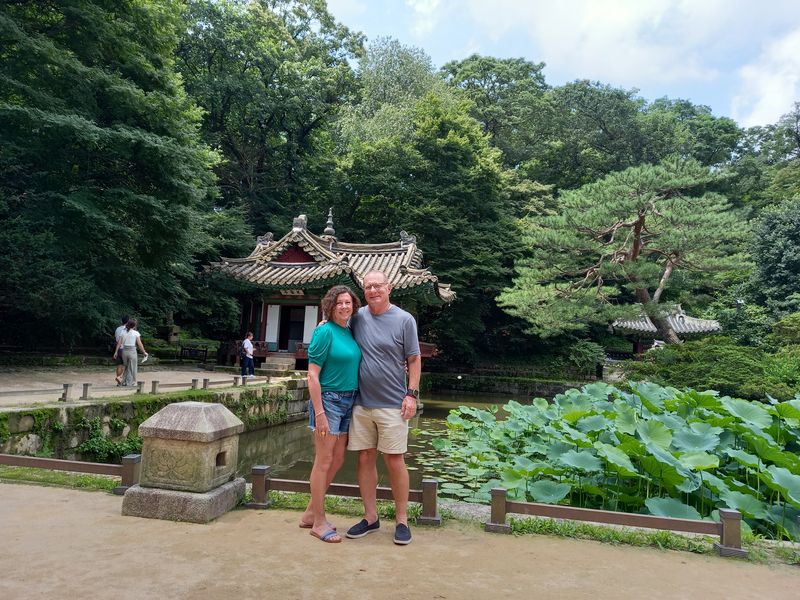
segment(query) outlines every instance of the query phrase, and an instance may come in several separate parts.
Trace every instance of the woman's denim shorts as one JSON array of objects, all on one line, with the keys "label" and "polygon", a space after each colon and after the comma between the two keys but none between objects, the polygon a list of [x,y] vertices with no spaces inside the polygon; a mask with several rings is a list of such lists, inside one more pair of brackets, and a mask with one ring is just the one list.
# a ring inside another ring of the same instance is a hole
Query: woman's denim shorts
[{"label": "woman's denim shorts", "polygon": [[[321,395],[323,408],[326,414],[331,435],[348,434],[354,404],[358,397],[358,390],[350,391],[323,391]],[[313,404],[310,399],[308,403],[309,409],[309,428],[315,430],[315,417]]]}]

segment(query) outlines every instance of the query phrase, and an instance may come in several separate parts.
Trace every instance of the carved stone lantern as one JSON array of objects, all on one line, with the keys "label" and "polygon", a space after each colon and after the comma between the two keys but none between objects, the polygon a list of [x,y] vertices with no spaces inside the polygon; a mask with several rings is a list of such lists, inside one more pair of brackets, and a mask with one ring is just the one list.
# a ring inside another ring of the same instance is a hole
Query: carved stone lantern
[{"label": "carved stone lantern", "polygon": [[140,483],[126,490],[121,514],[126,515],[206,523],[234,507],[244,494],[245,483],[243,478],[236,478],[239,433],[244,429],[243,423],[222,404],[197,402],[183,402],[170,404],[143,422],[139,428],[139,435],[143,438],[142,461]]}]

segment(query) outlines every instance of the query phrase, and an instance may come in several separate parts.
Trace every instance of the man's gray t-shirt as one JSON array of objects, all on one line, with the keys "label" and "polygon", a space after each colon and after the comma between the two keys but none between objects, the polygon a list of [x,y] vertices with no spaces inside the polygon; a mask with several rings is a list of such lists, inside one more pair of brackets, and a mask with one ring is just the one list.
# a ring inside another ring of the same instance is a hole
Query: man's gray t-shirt
[{"label": "man's gray t-shirt", "polygon": [[354,337],[362,351],[362,358],[359,369],[359,393],[358,404],[368,408],[400,408],[407,389],[405,363],[407,357],[420,354],[416,323],[412,315],[392,304],[387,311],[379,315],[373,315],[366,306],[360,308],[352,318],[350,324]]}]

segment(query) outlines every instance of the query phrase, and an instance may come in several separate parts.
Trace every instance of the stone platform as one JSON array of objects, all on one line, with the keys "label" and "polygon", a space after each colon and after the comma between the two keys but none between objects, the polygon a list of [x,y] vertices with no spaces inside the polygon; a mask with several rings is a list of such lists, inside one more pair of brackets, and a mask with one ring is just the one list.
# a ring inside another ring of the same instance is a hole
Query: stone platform
[{"label": "stone platform", "polygon": [[122,505],[122,515],[147,518],[198,523],[208,523],[234,508],[245,494],[245,478],[238,478],[205,493],[199,493],[143,487],[135,484],[125,492]]}]

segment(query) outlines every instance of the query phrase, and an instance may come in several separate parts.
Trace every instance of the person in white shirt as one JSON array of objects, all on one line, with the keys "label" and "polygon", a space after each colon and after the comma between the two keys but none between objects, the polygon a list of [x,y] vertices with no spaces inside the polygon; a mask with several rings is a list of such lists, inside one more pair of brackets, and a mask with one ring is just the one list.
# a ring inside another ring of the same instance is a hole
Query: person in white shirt
[{"label": "person in white shirt", "polygon": [[241,363],[241,374],[242,378],[255,378],[254,369],[254,361],[253,357],[254,349],[252,342],[254,334],[248,331],[242,343],[242,355],[240,359]]},{"label": "person in white shirt", "polygon": [[[122,353],[118,353],[115,358],[116,364],[116,368],[115,379],[118,385],[122,385],[122,376],[124,372],[124,365],[122,355]],[[119,341],[121,336],[126,332],[126,325],[129,320],[129,316],[122,316],[121,325],[116,328],[114,336],[115,338],[115,355],[116,353],[116,345]]]},{"label": "person in white shirt", "polygon": [[125,326],[125,331],[119,339],[115,351],[114,356],[115,360],[121,352],[123,358],[124,368],[124,377],[121,386],[135,386],[138,373],[138,364],[137,345],[146,359],[148,355],[142,343],[140,333],[136,331],[137,323],[136,319],[130,319]]}]

